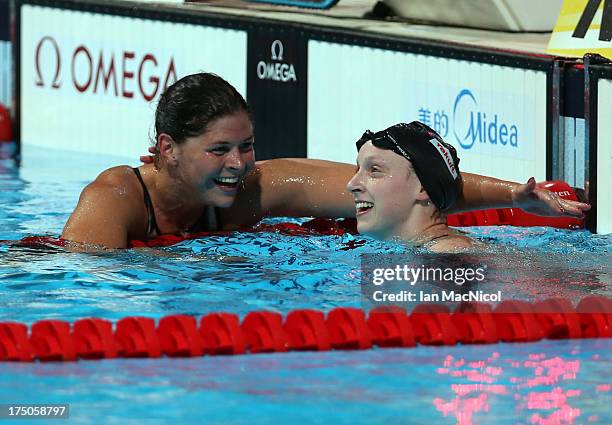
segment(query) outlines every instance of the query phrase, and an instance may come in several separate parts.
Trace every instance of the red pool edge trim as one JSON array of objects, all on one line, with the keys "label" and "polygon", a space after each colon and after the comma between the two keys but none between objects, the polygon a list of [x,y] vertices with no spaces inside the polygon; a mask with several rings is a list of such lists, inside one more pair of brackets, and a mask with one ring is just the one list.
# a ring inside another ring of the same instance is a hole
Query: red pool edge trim
[{"label": "red pool edge trim", "polygon": [[398,307],[379,307],[367,312],[357,308],[347,307],[336,308],[326,313],[310,309],[293,310],[284,317],[277,312],[257,311],[247,314],[241,321],[236,314],[224,312],[207,314],[199,319],[188,315],[174,315],[163,317],[156,323],[154,319],[145,317],[124,317],[114,325],[108,320],[99,318],[84,318],[72,323],[60,320],[40,320],[28,327],[24,324],[15,322],[0,322],[0,361],[28,362],[35,361],[65,361],[124,358],[197,357],[205,355],[232,355],[297,351],[362,350],[376,346],[381,348],[396,347],[410,348],[422,345],[491,344],[501,342],[533,342],[543,339],[612,338],[612,299],[602,296],[588,296],[581,300],[575,309],[568,299],[554,298],[534,303],[516,300],[501,302],[494,308],[484,303],[462,303],[453,311],[443,304],[420,304],[409,313]]}]

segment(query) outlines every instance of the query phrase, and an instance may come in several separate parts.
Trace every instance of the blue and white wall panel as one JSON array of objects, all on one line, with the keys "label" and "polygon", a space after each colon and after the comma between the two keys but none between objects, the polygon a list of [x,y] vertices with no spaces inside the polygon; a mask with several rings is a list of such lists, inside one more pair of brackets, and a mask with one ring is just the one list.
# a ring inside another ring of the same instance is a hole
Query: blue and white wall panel
[{"label": "blue and white wall panel", "polygon": [[203,70],[220,74],[246,96],[246,62],[247,36],[245,31],[59,9],[25,4],[21,9],[20,80],[21,122],[21,143],[70,150],[136,157],[145,152],[152,136],[156,102],[165,88],[183,76]]},{"label": "blue and white wall panel", "polygon": [[483,174],[511,180],[524,181],[533,176],[538,180],[546,180],[547,94],[547,75],[545,71],[506,67],[484,63],[463,61],[374,48],[311,40],[308,46],[308,157],[354,163],[356,156],[354,143],[366,129],[379,130],[396,123],[417,120],[426,122],[457,148],[461,161],[460,168],[465,171]]},{"label": "blue and white wall panel", "polygon": [[598,104],[597,109],[598,113],[597,144],[597,207],[596,214],[597,232],[605,234],[612,233],[612,197],[610,191],[612,183],[612,80],[606,79],[600,79],[598,82]]}]

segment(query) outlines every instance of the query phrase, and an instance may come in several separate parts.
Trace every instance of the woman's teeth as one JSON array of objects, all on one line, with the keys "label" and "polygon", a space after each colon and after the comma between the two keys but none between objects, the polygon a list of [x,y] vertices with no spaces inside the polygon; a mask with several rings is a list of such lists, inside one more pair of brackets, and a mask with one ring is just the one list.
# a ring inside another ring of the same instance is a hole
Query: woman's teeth
[{"label": "woman's teeth", "polygon": [[356,204],[356,208],[357,214],[365,213],[367,211],[373,207],[375,205],[371,202],[361,201],[357,201]]},{"label": "woman's teeth", "polygon": [[371,208],[375,205],[371,202],[361,201],[357,201],[359,202],[356,202],[356,208],[359,209],[364,209]]},{"label": "woman's teeth", "polygon": [[214,179],[217,184],[229,186],[233,186],[238,184],[239,178],[237,177],[221,177]]}]

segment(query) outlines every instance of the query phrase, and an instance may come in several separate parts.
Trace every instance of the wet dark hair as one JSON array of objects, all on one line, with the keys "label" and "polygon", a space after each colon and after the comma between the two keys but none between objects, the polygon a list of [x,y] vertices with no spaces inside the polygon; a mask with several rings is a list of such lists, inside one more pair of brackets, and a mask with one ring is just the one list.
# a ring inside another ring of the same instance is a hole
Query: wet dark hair
[{"label": "wet dark hair", "polygon": [[246,113],[251,117],[247,103],[239,92],[230,84],[222,78],[214,74],[201,72],[183,77],[168,88],[161,96],[155,112],[155,144],[160,134],[165,133],[171,136],[177,144],[181,144],[188,138],[203,134],[211,123],[217,119],[242,111]]}]

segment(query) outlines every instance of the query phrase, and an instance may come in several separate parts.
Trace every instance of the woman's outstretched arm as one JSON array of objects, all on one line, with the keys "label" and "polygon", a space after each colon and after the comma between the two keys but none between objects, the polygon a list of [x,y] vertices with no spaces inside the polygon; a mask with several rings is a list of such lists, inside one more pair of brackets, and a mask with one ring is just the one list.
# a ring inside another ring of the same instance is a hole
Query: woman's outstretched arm
[{"label": "woman's outstretched arm", "polygon": [[[354,199],[346,188],[346,184],[356,171],[355,165],[320,160],[300,159],[276,159],[259,162],[256,172],[258,176],[257,184],[258,190],[259,213],[263,216],[355,217]],[[462,192],[457,202],[450,211],[450,213],[476,209],[518,207],[532,213],[541,215],[582,217],[590,208],[589,204],[561,199],[551,191],[535,188],[535,180],[531,179],[525,184],[515,183],[469,173],[462,173],[464,180]]]}]

